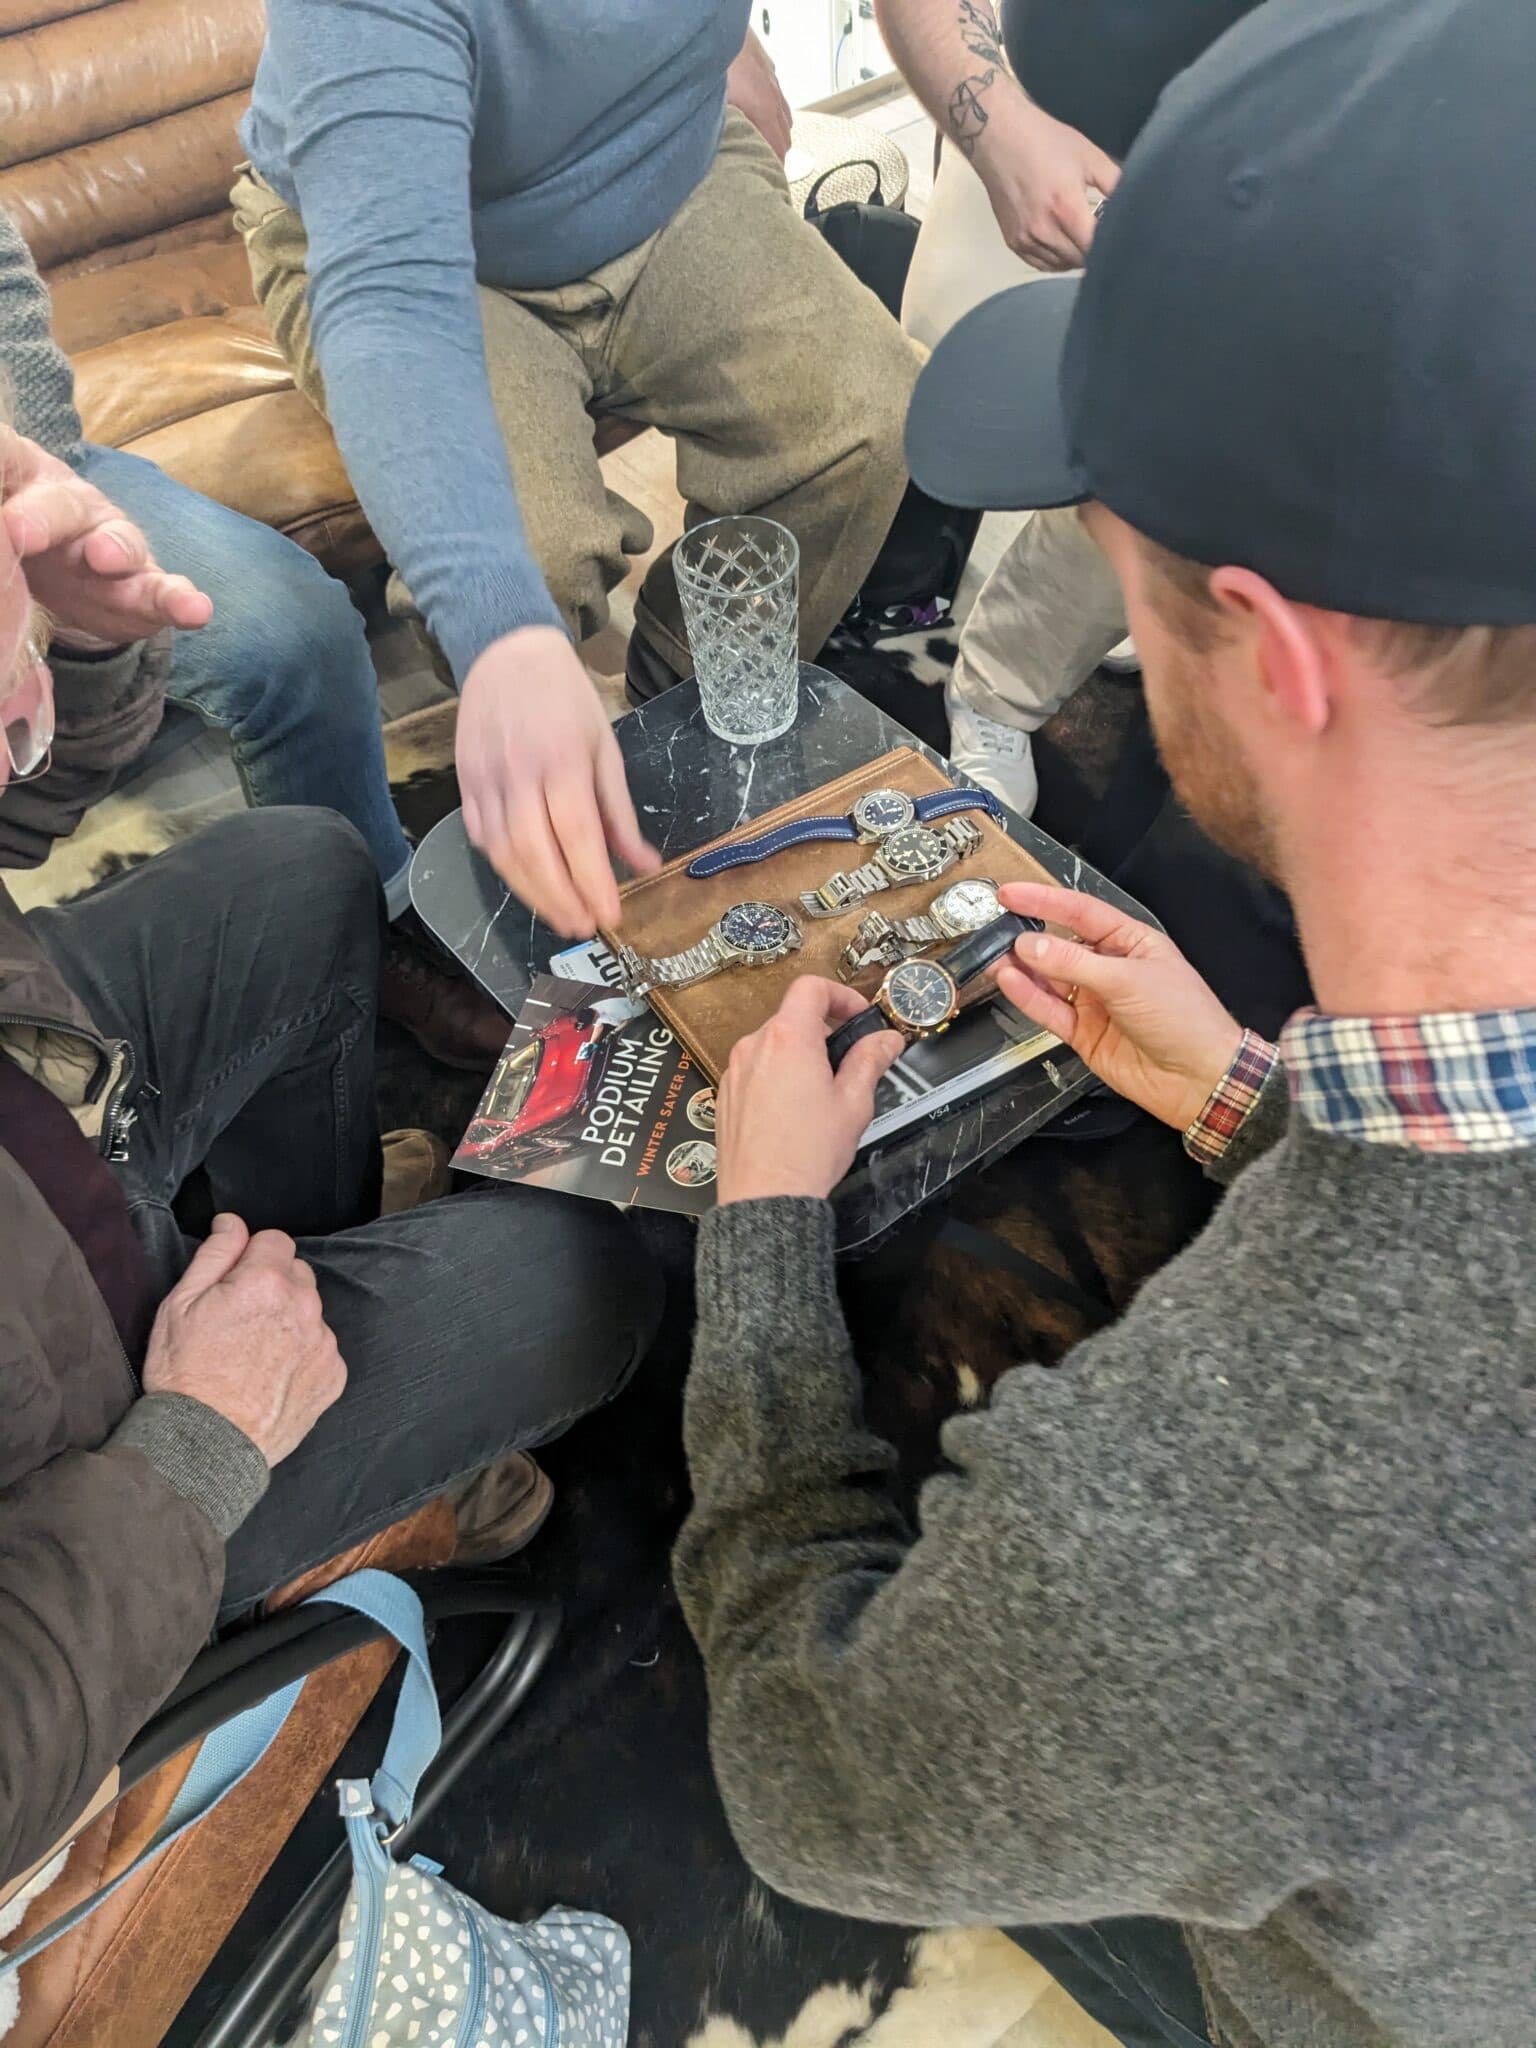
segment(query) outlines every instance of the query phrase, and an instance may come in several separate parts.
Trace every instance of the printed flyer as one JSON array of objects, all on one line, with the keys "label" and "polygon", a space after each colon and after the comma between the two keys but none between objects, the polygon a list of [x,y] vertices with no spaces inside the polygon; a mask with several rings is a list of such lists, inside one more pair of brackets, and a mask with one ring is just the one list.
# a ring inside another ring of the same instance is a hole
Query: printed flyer
[{"label": "printed flyer", "polygon": [[604,983],[546,975],[535,978],[504,1053],[452,1163],[459,1169],[616,1202],[701,1215],[714,1204],[714,1088],[654,1012]]}]

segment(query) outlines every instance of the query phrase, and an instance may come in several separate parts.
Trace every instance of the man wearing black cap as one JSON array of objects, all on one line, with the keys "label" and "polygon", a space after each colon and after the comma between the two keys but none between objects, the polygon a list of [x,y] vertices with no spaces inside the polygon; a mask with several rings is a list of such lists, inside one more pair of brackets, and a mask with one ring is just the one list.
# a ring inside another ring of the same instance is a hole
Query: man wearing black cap
[{"label": "man wearing black cap", "polygon": [[[874,0],[883,34],[909,82],[937,120],[946,141],[906,284],[901,319],[911,337],[929,349],[974,306],[1023,279],[1081,266],[1092,243],[1096,197],[1113,193],[1122,160],[1167,85],[1259,0],[998,0],[934,0]],[[1126,631],[1123,602],[1113,574],[1074,520],[1049,511],[1029,521],[998,560],[965,619],[946,693],[951,757],[962,771],[1029,816],[1038,786],[1031,737],[1100,665],[1134,667],[1134,657],[1113,653]]]},{"label": "man wearing black cap", "polygon": [[718,1101],[720,1206],[701,1230],[700,1325],[686,1419],[696,1498],[676,1574],[709,1673],[714,1763],[743,1849],[767,1880],[814,1904],[906,1922],[1009,1925],[1123,2042],[1277,2048],[1530,2048],[1536,1915],[1536,1297],[1527,1278],[1536,1214],[1536,497],[1536,282],[1517,196],[1536,190],[1536,10],[1507,0],[1271,0],[1169,91],[1130,158],[1083,281],[1036,283],[978,309],[939,349],[919,384],[908,437],[914,475],[936,495],[984,506],[1075,503],[1121,577],[1171,778],[1208,830],[1269,869],[1293,899],[1318,1001],[1270,1045],[1241,1029],[1162,935],[1059,890],[1007,890],[1010,904],[1075,928],[1022,941],[1002,987],[1121,1091],[1174,1126],[1231,1192],[1205,1233],[1057,1372],[1013,1371],[986,1412],[952,1421],[914,1531],[890,1486],[890,1451],[868,1433],[836,1290],[827,1196],[865,1127],[879,1036],[833,1078],[818,1040],[848,992],[806,982],[733,1060]]}]

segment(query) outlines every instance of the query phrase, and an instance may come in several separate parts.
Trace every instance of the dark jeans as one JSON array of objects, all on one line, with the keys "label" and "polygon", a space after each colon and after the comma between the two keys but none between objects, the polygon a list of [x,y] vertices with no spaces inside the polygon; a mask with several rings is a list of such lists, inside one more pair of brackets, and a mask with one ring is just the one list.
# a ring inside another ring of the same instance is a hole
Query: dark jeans
[{"label": "dark jeans", "polygon": [[142,1083],[128,1159],[118,1169],[161,1286],[172,1286],[192,1253],[170,1206],[195,1167],[207,1171],[215,1207],[293,1234],[314,1271],[350,1377],[344,1394],[275,1473],[267,1496],[229,1542],[224,1611],[233,1612],[515,1447],[538,1445],[617,1392],[646,1351],[660,1313],[660,1284],[625,1220],[606,1205],[523,1188],[492,1186],[375,1221],[379,1161],[371,1075],[380,926],[378,880],[362,838],[333,812],[277,809],[235,815],[74,903],[34,913],[33,927],[102,1030],[134,1044]]},{"label": "dark jeans", "polygon": [[1052,1925],[1008,1930],[1012,1939],[1043,1966],[1080,2006],[1125,2048],[1211,2048],[1194,1962],[1176,1924],[1149,1918],[1121,1918],[1084,1925]]}]

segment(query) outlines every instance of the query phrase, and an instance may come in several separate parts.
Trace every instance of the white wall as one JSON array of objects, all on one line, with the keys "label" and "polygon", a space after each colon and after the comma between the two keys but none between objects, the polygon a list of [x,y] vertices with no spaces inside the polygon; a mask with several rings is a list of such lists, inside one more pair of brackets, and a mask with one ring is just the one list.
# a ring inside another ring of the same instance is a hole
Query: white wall
[{"label": "white wall", "polygon": [[859,83],[866,73],[881,75],[892,68],[873,19],[862,15],[860,0],[753,0],[752,24],[771,53],[790,104],[798,108]]}]

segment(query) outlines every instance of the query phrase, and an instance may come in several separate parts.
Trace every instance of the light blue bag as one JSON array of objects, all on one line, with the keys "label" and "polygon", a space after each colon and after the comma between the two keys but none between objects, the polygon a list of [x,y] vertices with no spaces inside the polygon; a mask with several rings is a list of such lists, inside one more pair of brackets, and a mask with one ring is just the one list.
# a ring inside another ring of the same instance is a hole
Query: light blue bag
[{"label": "light blue bag", "polygon": [[[631,1954],[624,1930],[604,1917],[554,1909],[532,1924],[515,1925],[493,1915],[443,1881],[439,1866],[419,1857],[397,1864],[388,1845],[409,1819],[420,1778],[440,1748],[441,1728],[418,1597],[388,1573],[368,1570],[338,1581],[315,1598],[363,1613],[390,1632],[406,1652],[406,1668],[383,1763],[373,1779],[341,1781],[340,1802],[353,1859],[353,1881],[334,1957],[307,2027],[295,2038],[307,2048],[624,2048],[628,2035]],[[0,1980],[78,1924],[126,1878],[216,1806],[266,1753],[302,1689],[301,1679],[208,1736],[154,1841],[124,1876],[0,1961]]]}]

